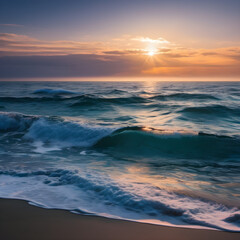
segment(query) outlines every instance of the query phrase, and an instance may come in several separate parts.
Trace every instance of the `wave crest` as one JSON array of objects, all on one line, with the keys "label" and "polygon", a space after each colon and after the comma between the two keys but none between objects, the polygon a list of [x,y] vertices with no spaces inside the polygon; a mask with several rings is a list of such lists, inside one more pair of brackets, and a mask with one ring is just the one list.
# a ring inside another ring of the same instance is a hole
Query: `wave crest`
[{"label": "wave crest", "polygon": [[240,116],[240,109],[238,108],[231,108],[226,106],[216,105],[209,105],[211,106],[187,107],[180,111],[181,112],[187,114],[194,114],[198,116],[201,115],[211,115],[211,117],[218,117],[220,116],[225,117],[229,115],[230,116]]},{"label": "wave crest", "polygon": [[181,92],[183,93],[176,93],[165,95],[158,95],[151,97],[151,99],[160,100],[193,100],[220,100],[216,97],[208,94],[198,93],[185,93]]},{"label": "wave crest", "polygon": [[34,91],[33,94],[39,94],[54,95],[70,95],[75,94],[77,93],[72,91],[61,89],[52,89],[47,88],[43,89],[39,89]]},{"label": "wave crest", "polygon": [[37,119],[37,117],[29,116],[23,114],[17,113],[10,113],[0,112],[0,132],[17,131],[23,131],[29,128],[33,122],[33,121]]},{"label": "wave crest", "polygon": [[84,147],[89,147],[93,145],[96,141],[109,134],[111,130],[106,128],[90,126],[73,122],[61,120],[57,121],[53,120],[53,121],[45,118],[41,118],[33,123],[24,137],[27,139],[32,139],[36,141],[41,141],[47,143],[55,144],[62,147],[69,147],[73,146]]},{"label": "wave crest", "polygon": [[113,127],[100,126],[95,126],[81,122],[76,122],[57,117],[47,117],[24,115],[16,113],[0,113],[0,131],[4,132],[13,131],[24,131],[24,139],[27,139],[48,144],[55,145],[59,147],[87,147],[96,149],[100,151],[111,152],[111,154],[118,154],[126,156],[145,157],[149,157],[172,156],[176,158],[199,158],[203,159],[210,158],[215,158],[240,157],[240,140],[237,138],[200,133],[180,131],[174,131],[136,126],[126,127],[117,129]]},{"label": "wave crest", "polygon": [[131,127],[129,128],[125,128],[119,129],[113,133],[99,140],[95,145],[96,148],[107,150],[121,155],[148,156],[157,157],[167,155],[173,156],[179,158],[183,157],[188,158],[203,158],[216,157],[223,158],[233,156],[240,156],[240,140],[230,137],[213,135],[201,133],[194,133],[176,132],[161,130],[138,127]]}]

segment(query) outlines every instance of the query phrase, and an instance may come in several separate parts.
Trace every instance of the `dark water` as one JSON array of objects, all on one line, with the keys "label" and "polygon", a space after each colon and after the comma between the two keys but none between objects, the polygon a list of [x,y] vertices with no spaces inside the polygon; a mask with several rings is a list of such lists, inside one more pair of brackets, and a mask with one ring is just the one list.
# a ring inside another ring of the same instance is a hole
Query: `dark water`
[{"label": "dark water", "polygon": [[26,199],[42,207],[66,209],[83,214],[93,214],[105,216],[166,225],[194,227],[207,227],[218,229],[240,231],[240,83],[236,82],[33,82],[0,82],[0,197]]}]

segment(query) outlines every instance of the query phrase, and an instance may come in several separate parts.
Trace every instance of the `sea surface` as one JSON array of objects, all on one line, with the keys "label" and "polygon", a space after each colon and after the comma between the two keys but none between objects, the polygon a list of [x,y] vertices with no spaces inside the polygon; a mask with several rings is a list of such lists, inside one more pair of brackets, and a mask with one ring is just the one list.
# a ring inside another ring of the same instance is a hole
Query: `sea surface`
[{"label": "sea surface", "polygon": [[240,82],[161,82],[153,81],[131,82],[36,82],[25,81],[21,82],[0,82],[0,197],[5,198],[24,199],[39,207],[64,209],[81,214],[89,214],[121,219],[171,226],[198,228],[209,228],[230,231],[240,231]]}]

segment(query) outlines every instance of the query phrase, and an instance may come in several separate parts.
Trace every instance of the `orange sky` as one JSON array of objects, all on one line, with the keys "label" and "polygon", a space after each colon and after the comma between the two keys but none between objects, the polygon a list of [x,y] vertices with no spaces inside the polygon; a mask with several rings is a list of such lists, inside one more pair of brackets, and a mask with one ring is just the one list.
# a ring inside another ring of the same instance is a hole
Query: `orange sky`
[{"label": "orange sky", "polygon": [[[0,33],[0,57],[3,59],[18,58],[27,60],[32,57],[36,62],[38,58],[48,58],[49,64],[53,64],[51,61],[51,56],[59,57],[57,59],[63,59],[61,65],[65,61],[72,62],[76,65],[82,65],[85,57],[90,69],[92,69],[93,74],[88,75],[86,70],[84,76],[142,76],[187,77],[240,77],[240,46],[210,48],[206,49],[202,48],[191,48],[183,47],[176,42],[171,42],[161,37],[153,39],[148,37],[126,35],[106,41],[98,41],[94,42],[88,41],[47,41],[41,40],[24,35],[14,34]],[[114,66],[114,71],[104,71],[105,68],[111,67],[112,63]],[[75,75],[69,74],[69,77],[77,77],[82,75],[76,71]],[[69,60],[64,60],[67,56]]]},{"label": "orange sky", "polygon": [[0,78],[39,78],[120,77],[175,77],[184,78],[188,77],[209,78],[240,79],[240,0],[203,0],[199,1],[187,0],[123,0],[119,1],[109,0],[74,0],[64,1],[56,0],[26,1],[13,0],[9,1],[0,1]]}]

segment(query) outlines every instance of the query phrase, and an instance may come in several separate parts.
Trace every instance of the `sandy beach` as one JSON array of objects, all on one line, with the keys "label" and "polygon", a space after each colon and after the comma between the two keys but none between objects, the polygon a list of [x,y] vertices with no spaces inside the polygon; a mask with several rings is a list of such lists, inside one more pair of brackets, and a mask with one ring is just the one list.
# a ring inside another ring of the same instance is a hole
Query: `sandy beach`
[{"label": "sandy beach", "polygon": [[77,215],[63,210],[54,210],[44,209],[30,205],[26,201],[18,200],[0,199],[0,239],[7,240],[18,240],[23,239],[28,240],[36,240],[40,239],[49,240],[73,240],[77,239],[92,240],[131,240],[135,239],[142,240],[155,240],[159,239],[168,240],[192,240],[190,239],[199,240],[205,239],[218,240],[235,240],[240,239],[240,233],[234,233],[210,230],[187,229],[161,226],[109,219],[101,217]]}]

